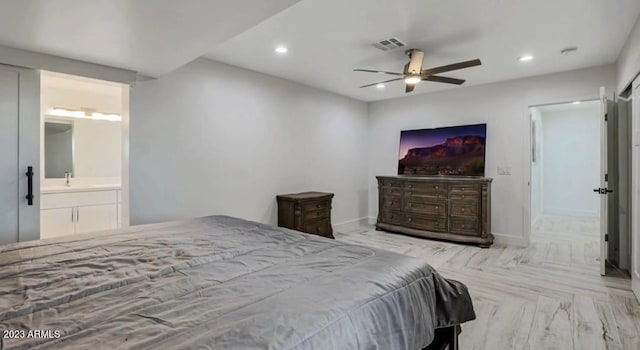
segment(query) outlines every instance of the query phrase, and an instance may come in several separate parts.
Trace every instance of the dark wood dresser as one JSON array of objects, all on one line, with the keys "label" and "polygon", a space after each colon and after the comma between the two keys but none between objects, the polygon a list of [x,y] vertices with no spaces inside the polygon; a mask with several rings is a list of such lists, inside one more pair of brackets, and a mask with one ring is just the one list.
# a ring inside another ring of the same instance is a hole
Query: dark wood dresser
[{"label": "dark wood dresser", "polygon": [[305,192],[303,193],[280,195],[277,196],[278,210],[278,226],[283,227],[334,239],[331,223],[331,204],[334,194],[321,192]]},{"label": "dark wood dresser", "polygon": [[489,247],[493,242],[494,238],[491,232],[490,222],[491,214],[491,178],[455,177],[408,177],[403,176],[391,177],[378,176],[379,208],[376,229],[402,233],[421,237],[476,244],[482,247]]}]

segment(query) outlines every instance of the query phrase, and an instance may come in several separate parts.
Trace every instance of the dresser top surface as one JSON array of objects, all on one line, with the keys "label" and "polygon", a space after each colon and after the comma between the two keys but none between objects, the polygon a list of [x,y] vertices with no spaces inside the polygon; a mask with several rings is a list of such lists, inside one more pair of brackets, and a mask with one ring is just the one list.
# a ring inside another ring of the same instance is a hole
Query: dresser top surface
[{"label": "dresser top surface", "polygon": [[493,178],[482,177],[460,176],[377,176],[376,178],[379,180],[391,180],[414,181],[424,181],[447,182],[472,182],[489,183],[493,181]]},{"label": "dresser top surface", "polygon": [[303,193],[288,194],[278,195],[277,197],[278,199],[297,200],[302,200],[321,199],[330,198],[334,196],[334,194],[332,193],[320,192],[301,192]]}]

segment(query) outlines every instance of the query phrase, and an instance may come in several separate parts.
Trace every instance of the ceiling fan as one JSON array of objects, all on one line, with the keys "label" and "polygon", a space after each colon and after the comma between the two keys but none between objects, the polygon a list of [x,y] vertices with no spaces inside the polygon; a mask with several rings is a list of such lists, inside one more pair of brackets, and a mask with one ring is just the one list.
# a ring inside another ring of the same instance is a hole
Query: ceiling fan
[{"label": "ceiling fan", "polygon": [[416,49],[412,49],[405,51],[411,60],[405,65],[403,73],[399,73],[364,69],[354,69],[354,71],[377,73],[398,76],[397,78],[361,86],[360,88],[370,87],[379,84],[401,80],[405,80],[405,92],[408,93],[413,91],[417,83],[421,81],[429,81],[459,85],[463,84],[465,80],[435,75],[437,74],[481,65],[480,59],[471,60],[423,70],[422,65],[424,56],[424,52]]}]

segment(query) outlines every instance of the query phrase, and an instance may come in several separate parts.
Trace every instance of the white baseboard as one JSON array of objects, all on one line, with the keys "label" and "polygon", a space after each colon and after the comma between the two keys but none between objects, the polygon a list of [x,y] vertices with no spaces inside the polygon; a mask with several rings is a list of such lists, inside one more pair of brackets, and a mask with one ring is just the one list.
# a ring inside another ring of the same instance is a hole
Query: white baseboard
[{"label": "white baseboard", "polygon": [[576,210],[565,208],[544,208],[542,213],[549,215],[562,216],[585,217],[598,217],[599,215],[597,211],[586,211]]},{"label": "white baseboard", "polygon": [[350,220],[336,224],[333,224],[334,231],[343,232],[356,229],[364,225],[367,225],[369,221],[369,217],[363,217],[356,219]]},{"label": "white baseboard", "polygon": [[493,232],[494,238],[494,243],[504,245],[522,247],[526,247],[530,244],[524,237],[520,236],[509,235],[500,233],[494,233]]}]

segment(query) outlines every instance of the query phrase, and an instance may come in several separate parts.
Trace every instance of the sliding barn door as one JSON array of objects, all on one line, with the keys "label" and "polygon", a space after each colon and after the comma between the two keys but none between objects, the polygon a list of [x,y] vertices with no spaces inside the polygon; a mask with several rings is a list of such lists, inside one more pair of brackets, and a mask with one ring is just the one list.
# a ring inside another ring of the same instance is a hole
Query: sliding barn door
[{"label": "sliding barn door", "polygon": [[640,208],[640,77],[634,81],[632,88],[632,95],[633,99],[632,106],[632,177],[631,185],[632,191],[632,216],[631,243],[632,247],[631,252],[631,264],[632,286],[633,292],[640,302]]},{"label": "sliding barn door", "polygon": [[[39,94],[39,75],[36,71],[0,65],[0,244],[11,243],[39,238],[39,157],[40,135]],[[30,201],[28,195],[32,196]]]}]

